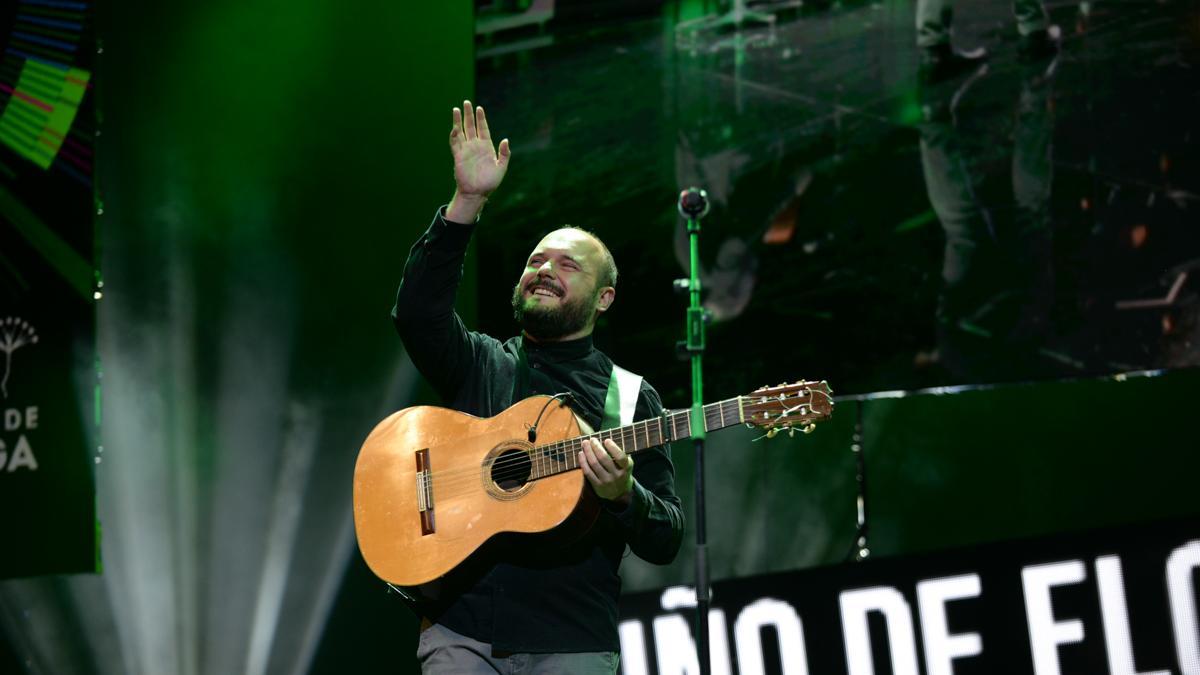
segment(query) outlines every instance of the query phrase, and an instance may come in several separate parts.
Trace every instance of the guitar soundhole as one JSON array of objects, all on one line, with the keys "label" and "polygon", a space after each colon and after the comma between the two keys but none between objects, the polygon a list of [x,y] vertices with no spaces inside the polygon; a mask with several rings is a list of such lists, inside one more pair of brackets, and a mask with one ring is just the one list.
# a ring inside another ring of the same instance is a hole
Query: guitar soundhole
[{"label": "guitar soundhole", "polygon": [[511,449],[501,453],[491,465],[491,477],[493,482],[503,490],[511,492],[520,489],[528,483],[531,475],[532,465],[529,454],[521,449]]}]

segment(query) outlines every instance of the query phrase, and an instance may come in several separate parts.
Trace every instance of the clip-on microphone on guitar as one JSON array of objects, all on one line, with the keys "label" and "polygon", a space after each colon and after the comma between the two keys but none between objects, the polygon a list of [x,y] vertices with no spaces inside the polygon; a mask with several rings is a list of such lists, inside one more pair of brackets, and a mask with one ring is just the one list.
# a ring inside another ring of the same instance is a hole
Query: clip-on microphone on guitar
[{"label": "clip-on microphone on guitar", "polygon": [[702,357],[705,346],[705,311],[700,302],[701,284],[699,277],[699,243],[700,221],[709,211],[709,204],[705,190],[693,187],[680,192],[677,209],[687,221],[690,253],[690,278],[675,282],[676,289],[687,289],[690,299],[686,322],[687,330],[686,340],[679,345],[690,356],[692,380],[691,426],[695,452],[696,570],[696,617],[695,622],[696,644],[701,675],[707,675],[711,672],[708,617],[710,602],[707,563],[704,476],[704,450],[705,426],[703,420]]},{"label": "clip-on microphone on guitar", "polygon": [[544,413],[549,406],[555,399],[562,399],[562,404],[569,407],[574,403],[574,395],[570,392],[563,392],[554,395],[548,400],[539,413],[534,423],[529,427],[527,432],[528,442],[533,445],[536,441],[537,435],[537,428]]}]

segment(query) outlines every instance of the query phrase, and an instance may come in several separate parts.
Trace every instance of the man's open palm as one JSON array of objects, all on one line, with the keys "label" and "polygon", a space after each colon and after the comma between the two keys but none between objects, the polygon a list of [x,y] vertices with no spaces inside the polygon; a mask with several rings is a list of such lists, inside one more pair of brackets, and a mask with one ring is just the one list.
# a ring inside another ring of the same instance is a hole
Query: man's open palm
[{"label": "man's open palm", "polygon": [[499,186],[506,172],[510,155],[508,139],[500,141],[498,154],[493,144],[484,111],[482,107],[473,107],[470,101],[464,101],[463,109],[453,108],[453,125],[450,137],[450,144],[455,166],[455,180],[460,194],[486,196]]}]

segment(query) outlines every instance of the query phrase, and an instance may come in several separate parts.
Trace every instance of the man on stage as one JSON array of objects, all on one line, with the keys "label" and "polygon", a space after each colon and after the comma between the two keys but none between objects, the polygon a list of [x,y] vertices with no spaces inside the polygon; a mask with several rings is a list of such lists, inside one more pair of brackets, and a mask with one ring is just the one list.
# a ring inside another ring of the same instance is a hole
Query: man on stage
[{"label": "man on stage", "polygon": [[[615,298],[616,265],[606,246],[596,236],[576,228],[555,229],[536,245],[514,289],[512,304],[522,334],[503,342],[467,329],[453,308],[465,252],[484,204],[503,179],[511,157],[507,138],[494,147],[483,108],[454,108],[450,140],[457,189],[451,201],[411,249],[393,312],[394,324],[415,365],[451,408],[489,418],[530,395],[570,393],[570,406],[592,429],[616,424],[619,385],[636,392],[635,420],[657,417],[663,408],[655,390],[593,347],[591,334],[597,317],[610,308]],[[502,552],[459,581],[448,596],[418,609],[425,617],[417,654],[424,673],[617,673],[618,666],[617,602],[621,586],[617,570],[627,546],[642,559],[662,565],[673,561],[681,543],[683,518],[668,447],[657,447],[641,452],[636,463],[610,440],[601,444],[593,440],[585,444],[578,463],[603,506],[597,523],[584,538],[559,548]]]}]

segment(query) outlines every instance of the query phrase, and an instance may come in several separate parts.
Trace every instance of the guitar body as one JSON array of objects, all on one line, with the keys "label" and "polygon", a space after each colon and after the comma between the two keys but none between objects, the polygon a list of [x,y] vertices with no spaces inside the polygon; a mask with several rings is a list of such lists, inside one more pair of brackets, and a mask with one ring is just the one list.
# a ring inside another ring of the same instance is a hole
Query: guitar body
[{"label": "guitar body", "polygon": [[571,409],[546,396],[535,396],[517,403],[494,418],[482,418],[435,406],[419,406],[398,411],[376,426],[361,448],[355,469],[353,495],[355,526],[360,550],[369,567],[380,579],[405,587],[429,586],[453,570],[491,539],[510,533],[520,535],[541,534],[551,539],[579,536],[594,523],[600,504],[579,470],[528,480],[530,463],[553,461],[552,457],[531,457],[527,430],[541,416],[536,440],[538,445],[581,435],[579,423]]},{"label": "guitar body", "polygon": [[[599,516],[600,502],[577,464],[577,451],[587,439],[613,441],[628,455],[692,436],[692,419],[702,420],[705,432],[742,424],[766,428],[768,438],[782,430],[810,432],[833,412],[833,398],[826,382],[802,381],[757,389],[751,394],[705,405],[695,418],[690,410],[668,411],[655,418],[597,432],[584,428],[570,408],[547,395],[527,398],[492,418],[480,418],[440,407],[424,406],[408,408],[386,418],[373,430],[361,448],[355,469],[353,495],[356,533],[363,559],[377,576],[423,600],[436,601],[486,573],[497,554],[537,560],[537,546],[568,543],[586,533]],[[536,447],[527,437],[530,427],[537,425]]]}]

